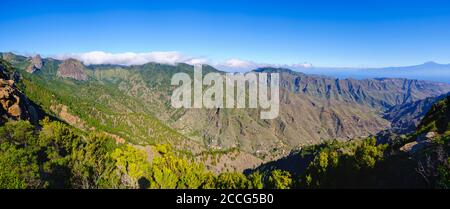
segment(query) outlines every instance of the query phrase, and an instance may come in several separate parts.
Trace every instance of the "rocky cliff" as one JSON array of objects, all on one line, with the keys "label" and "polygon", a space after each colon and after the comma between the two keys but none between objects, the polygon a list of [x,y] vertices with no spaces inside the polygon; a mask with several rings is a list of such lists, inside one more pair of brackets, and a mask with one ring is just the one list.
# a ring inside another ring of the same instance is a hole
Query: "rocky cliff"
[{"label": "rocky cliff", "polygon": [[41,55],[36,55],[31,58],[31,64],[27,67],[26,71],[30,73],[33,73],[41,69],[43,65],[43,62],[41,57],[39,56]]},{"label": "rocky cliff", "polygon": [[19,120],[17,119],[30,120],[33,122],[35,122],[37,118],[35,109],[30,103],[26,96],[21,93],[14,85],[14,80],[10,79],[11,68],[7,63],[0,59],[0,119],[0,123],[3,123],[8,120]]},{"label": "rocky cliff", "polygon": [[87,80],[88,78],[86,74],[85,73],[85,67],[80,61],[73,59],[66,59],[68,60],[64,60],[64,62],[60,64],[57,73],[57,75],[64,78],[71,78],[77,80]]}]

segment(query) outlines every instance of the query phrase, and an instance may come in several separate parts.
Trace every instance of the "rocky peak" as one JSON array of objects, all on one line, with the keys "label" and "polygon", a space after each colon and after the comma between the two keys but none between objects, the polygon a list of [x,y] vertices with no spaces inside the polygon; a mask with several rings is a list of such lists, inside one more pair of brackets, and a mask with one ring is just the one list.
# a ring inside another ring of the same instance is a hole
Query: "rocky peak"
[{"label": "rocky peak", "polygon": [[429,61],[422,64],[424,66],[439,66],[440,64],[433,61]]},{"label": "rocky peak", "polygon": [[2,53],[2,59],[9,61],[9,60],[13,60],[15,56],[14,54],[10,52],[5,52],[7,53]]},{"label": "rocky peak", "polygon": [[31,64],[27,67],[26,71],[30,73],[32,73],[36,72],[36,71],[41,69],[43,65],[43,62],[40,56],[41,55],[36,55],[31,58]]},{"label": "rocky peak", "polygon": [[60,63],[58,70],[57,75],[64,78],[72,78],[76,80],[87,80],[87,76],[84,71],[85,70],[85,66],[79,61],[75,59],[69,59],[65,60],[61,65]]}]

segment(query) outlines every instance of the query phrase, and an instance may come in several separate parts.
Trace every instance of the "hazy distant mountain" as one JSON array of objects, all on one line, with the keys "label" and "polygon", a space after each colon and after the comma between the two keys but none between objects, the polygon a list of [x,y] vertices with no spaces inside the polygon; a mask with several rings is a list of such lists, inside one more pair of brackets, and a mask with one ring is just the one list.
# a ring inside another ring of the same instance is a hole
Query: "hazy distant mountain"
[{"label": "hazy distant mountain", "polygon": [[305,72],[303,73],[319,74],[337,77],[340,78],[354,78],[358,79],[375,78],[405,78],[412,79],[427,80],[439,82],[445,82],[450,83],[450,64],[441,64],[433,62],[428,62],[418,65],[398,67],[370,68],[344,68],[322,67],[300,68],[295,68],[296,71]]},{"label": "hazy distant mountain", "polygon": [[385,69],[394,71],[397,70],[406,70],[410,71],[421,70],[450,70],[450,64],[441,64],[431,61],[418,65],[409,66],[395,67],[380,68],[381,70]]}]

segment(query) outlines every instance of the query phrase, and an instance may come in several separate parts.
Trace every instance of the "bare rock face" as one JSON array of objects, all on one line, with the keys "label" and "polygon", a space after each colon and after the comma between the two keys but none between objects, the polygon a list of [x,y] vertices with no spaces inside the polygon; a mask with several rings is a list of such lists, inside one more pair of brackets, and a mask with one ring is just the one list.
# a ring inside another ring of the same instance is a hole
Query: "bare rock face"
[{"label": "bare rock face", "polygon": [[8,80],[0,79],[0,102],[1,106],[5,112],[5,113],[14,118],[18,119],[23,114],[19,105],[21,101],[21,99],[16,90],[12,87],[13,83],[13,81],[12,80]]},{"label": "bare rock face", "polygon": [[438,133],[436,132],[430,131],[432,132],[428,132],[420,134],[416,139],[416,141],[405,144],[404,146],[400,148],[400,151],[407,152],[408,152],[411,154],[413,154],[422,149],[428,147],[432,144],[432,140],[438,136]]},{"label": "bare rock face", "polygon": [[36,71],[41,69],[43,65],[43,62],[40,56],[41,55],[37,55],[32,57],[30,66],[27,67],[26,71],[30,73],[32,73],[36,72]]},{"label": "bare rock face", "polygon": [[12,80],[8,80],[0,79],[0,123],[4,122],[11,119],[16,120],[29,120],[33,122],[37,119],[37,116],[34,108],[30,104],[27,98],[18,90],[14,86]]},{"label": "bare rock face", "polygon": [[428,133],[423,133],[419,135],[416,139],[416,141],[420,142],[423,141],[428,141],[432,140],[437,136],[439,135],[435,132],[426,132]]},{"label": "bare rock face", "polygon": [[22,119],[23,120],[33,120],[37,118],[35,110],[29,102],[27,98],[14,86],[14,80],[10,80],[6,72],[6,67],[3,62],[0,65],[0,123],[6,122],[6,121],[11,119],[16,120]]},{"label": "bare rock face", "polygon": [[74,59],[67,59],[61,64],[60,65],[58,69],[57,75],[63,78],[72,78],[76,80],[87,80],[88,78],[84,71],[85,70],[85,66],[79,61]]},{"label": "bare rock face", "polygon": [[14,59],[14,54],[13,54],[9,52],[5,53],[2,54],[2,59],[9,61]]}]

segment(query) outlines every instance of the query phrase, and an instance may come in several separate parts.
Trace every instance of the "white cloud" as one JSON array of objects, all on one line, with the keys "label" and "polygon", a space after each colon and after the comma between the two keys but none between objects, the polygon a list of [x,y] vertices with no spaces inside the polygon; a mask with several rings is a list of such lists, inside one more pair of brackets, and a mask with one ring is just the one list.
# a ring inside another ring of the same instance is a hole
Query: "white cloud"
[{"label": "white cloud", "polygon": [[66,54],[51,56],[51,57],[64,60],[64,59],[73,58],[82,61],[85,65],[100,64],[113,64],[130,66],[128,65],[139,65],[151,62],[167,64],[186,63],[191,65],[198,64],[208,64],[213,66],[220,70],[236,72],[243,72],[262,67],[280,67],[297,69],[302,68],[310,68],[313,66],[309,63],[301,63],[288,65],[263,63],[259,63],[235,58],[220,62],[214,61],[207,58],[187,56],[177,51],[157,51],[141,53],[128,52],[122,53],[112,53],[101,51],[90,51],[92,52]]},{"label": "white cloud", "polygon": [[303,62],[305,63],[301,63],[290,65],[290,67],[295,68],[309,68],[313,67],[311,63]]},{"label": "white cloud", "polygon": [[223,63],[224,66],[238,68],[249,68],[255,66],[256,64],[252,62],[238,59],[230,59]]},{"label": "white cloud", "polygon": [[189,60],[185,62],[183,62],[191,65],[202,64],[208,64],[210,61],[208,59],[202,58],[193,58]]},{"label": "white cloud", "polygon": [[55,58],[59,59],[63,59],[72,58],[77,59],[81,61],[86,65],[97,64],[107,64],[130,65],[139,65],[147,63],[152,62],[167,64],[185,63],[192,64],[202,64],[208,61],[206,59],[198,58],[192,58],[184,55],[176,51],[160,51],[141,53],[128,52],[122,53],[109,53],[101,51],[91,51],[91,52],[72,54],[67,54],[55,56]]},{"label": "white cloud", "polygon": [[234,71],[241,72],[263,67],[271,67],[280,68],[278,67],[297,69],[312,68],[312,64],[307,62],[294,64],[278,64],[262,63],[258,63],[256,62],[243,60],[234,58],[235,59],[230,59],[222,63],[214,64],[212,65],[219,69],[227,71]]},{"label": "white cloud", "polygon": [[258,66],[261,66],[254,62],[233,58],[234,59],[229,59],[223,62],[212,63],[211,65],[220,70],[226,71],[237,72],[243,72],[251,70],[260,67]]}]

